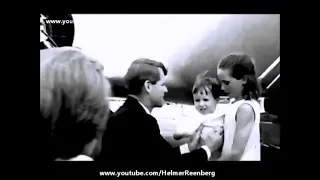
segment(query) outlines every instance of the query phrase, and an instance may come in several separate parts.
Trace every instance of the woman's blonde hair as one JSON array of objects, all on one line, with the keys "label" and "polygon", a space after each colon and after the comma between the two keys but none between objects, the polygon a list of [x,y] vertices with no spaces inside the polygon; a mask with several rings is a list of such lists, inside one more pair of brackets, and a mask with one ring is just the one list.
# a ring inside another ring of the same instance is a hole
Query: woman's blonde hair
[{"label": "woman's blonde hair", "polygon": [[45,119],[49,120],[52,138],[54,158],[69,158],[80,154],[86,144],[96,138],[101,138],[105,128],[109,112],[109,106],[106,98],[110,92],[110,85],[103,73],[103,66],[93,59],[87,56],[78,49],[69,47],[57,48],[42,50],[40,52],[40,116]]}]

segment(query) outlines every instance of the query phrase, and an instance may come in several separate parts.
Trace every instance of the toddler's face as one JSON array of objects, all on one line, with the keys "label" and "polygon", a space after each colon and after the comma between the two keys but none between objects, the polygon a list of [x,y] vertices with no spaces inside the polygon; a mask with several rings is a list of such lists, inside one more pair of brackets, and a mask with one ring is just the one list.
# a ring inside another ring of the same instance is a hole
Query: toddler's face
[{"label": "toddler's face", "polygon": [[216,108],[217,102],[214,98],[210,90],[206,88],[200,88],[194,95],[193,93],[194,104],[197,111],[204,115],[209,114],[214,112]]}]

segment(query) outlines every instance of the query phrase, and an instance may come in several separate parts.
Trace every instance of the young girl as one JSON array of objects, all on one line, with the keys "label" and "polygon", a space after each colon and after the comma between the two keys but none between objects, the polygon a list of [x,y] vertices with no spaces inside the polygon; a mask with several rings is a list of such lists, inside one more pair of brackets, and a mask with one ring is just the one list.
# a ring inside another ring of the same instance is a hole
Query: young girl
[{"label": "young girl", "polygon": [[230,98],[234,99],[225,115],[224,133],[225,137],[224,141],[222,154],[219,160],[224,161],[260,161],[260,126],[259,128],[260,120],[260,107],[258,101],[260,94],[260,88],[256,77],[254,65],[251,59],[248,55],[241,53],[234,53],[229,55],[220,61],[218,66],[217,73],[219,80],[221,83],[221,88]]},{"label": "young girl", "polygon": [[[201,115],[197,117],[193,117],[195,121],[189,121],[188,123],[184,123],[182,126],[178,126],[174,135],[175,140],[186,137],[190,137],[200,126],[204,126],[204,127],[201,133],[201,137],[205,137],[209,133],[220,132],[222,127],[224,123],[224,119],[223,114],[214,113],[216,109],[216,106],[219,100],[220,91],[220,87],[216,79],[205,76],[207,71],[198,75],[194,84],[192,91],[194,103],[196,109]],[[211,157],[209,160],[212,161],[216,160],[221,154],[221,149],[217,152],[212,152]],[[199,143],[202,144],[204,143]]]}]

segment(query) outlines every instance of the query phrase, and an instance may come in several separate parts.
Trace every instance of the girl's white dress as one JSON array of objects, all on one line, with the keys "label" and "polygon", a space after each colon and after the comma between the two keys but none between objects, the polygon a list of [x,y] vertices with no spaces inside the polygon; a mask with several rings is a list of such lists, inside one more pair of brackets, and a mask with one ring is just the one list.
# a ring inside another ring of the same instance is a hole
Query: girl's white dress
[{"label": "girl's white dress", "polygon": [[221,157],[222,157],[227,159],[231,152],[234,136],[236,128],[236,114],[238,110],[239,107],[244,104],[249,104],[253,109],[255,117],[254,120],[254,124],[251,131],[248,141],[243,154],[240,160],[241,161],[260,161],[261,159],[260,133],[260,104],[255,100],[240,100],[231,104],[230,103],[230,108],[226,111],[225,115],[224,124],[224,136],[225,136]]}]

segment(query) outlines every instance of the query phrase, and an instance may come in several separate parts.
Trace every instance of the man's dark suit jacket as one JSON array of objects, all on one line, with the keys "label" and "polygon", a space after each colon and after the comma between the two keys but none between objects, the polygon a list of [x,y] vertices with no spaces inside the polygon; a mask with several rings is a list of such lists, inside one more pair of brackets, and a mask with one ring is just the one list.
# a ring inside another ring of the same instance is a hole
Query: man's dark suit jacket
[{"label": "man's dark suit jacket", "polygon": [[173,148],[162,136],[156,119],[152,116],[148,114],[135,98],[129,96],[123,105],[112,115],[108,121],[107,128],[104,136],[101,154],[99,160],[111,165],[116,164],[130,163],[149,162],[149,163],[162,161],[167,162],[205,162],[208,158],[205,150],[201,148],[192,152],[181,155],[180,148]]}]

